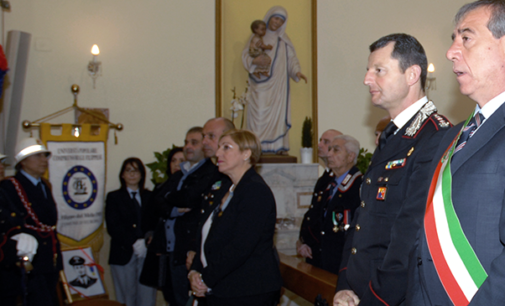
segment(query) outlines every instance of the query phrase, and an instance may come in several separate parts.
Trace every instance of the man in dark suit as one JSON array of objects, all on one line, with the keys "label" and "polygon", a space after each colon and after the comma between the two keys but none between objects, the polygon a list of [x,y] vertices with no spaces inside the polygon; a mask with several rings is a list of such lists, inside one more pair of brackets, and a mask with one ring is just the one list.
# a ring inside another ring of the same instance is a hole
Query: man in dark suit
[{"label": "man in dark suit", "polygon": [[183,152],[187,160],[180,165],[182,170],[174,173],[164,189],[159,192],[156,201],[165,220],[165,228],[163,233],[156,232],[153,237],[152,248],[167,253],[170,273],[167,283],[162,289],[165,299],[172,305],[184,306],[188,300],[189,283],[187,276],[186,260],[187,254],[190,250],[196,250],[196,232],[199,222],[202,199],[202,193],[209,189],[214,180],[216,167],[209,158],[205,158],[203,148],[203,136],[201,127],[194,127],[187,131]]},{"label": "man in dark suit", "polygon": [[42,178],[48,167],[48,160],[51,153],[46,148],[40,140],[35,138],[26,138],[18,143],[16,147],[16,176],[4,179],[0,184],[0,304],[8,306],[16,305],[16,301],[19,296],[26,298],[26,305],[49,306],[58,305],[56,290],[59,274],[62,267],[60,248],[56,230],[57,216],[57,209],[48,183]]},{"label": "man in dark suit", "polygon": [[315,185],[310,207],[304,216],[300,230],[299,238],[296,243],[297,253],[306,259],[306,262],[321,268],[320,247],[321,219],[318,217],[322,215],[322,209],[324,205],[323,197],[323,193],[327,187],[331,180],[335,178],[330,168],[327,167],[327,157],[329,149],[328,148],[335,136],[342,135],[342,133],[333,129],[325,131],[321,136],[318,146],[318,156],[326,167],[324,173],[318,180]]},{"label": "man in dark suit", "polygon": [[75,272],[76,272],[77,276],[75,279],[69,282],[71,286],[76,287],[88,288],[97,282],[97,279],[92,277],[88,276],[86,272],[85,261],[82,257],[78,256],[74,256],[69,260],[69,264],[73,266]]},{"label": "man in dark suit", "polygon": [[505,217],[503,209],[505,202],[504,188],[505,184],[505,39],[505,1],[475,1],[462,7],[456,15],[453,42],[446,55],[453,63],[453,69],[462,92],[478,104],[466,122],[458,125],[447,133],[441,143],[433,164],[435,168],[426,207],[424,224],[420,232],[417,252],[411,275],[412,284],[409,288],[409,305],[503,305],[505,300],[505,249],[504,245]]},{"label": "man in dark suit", "polygon": [[427,99],[424,92],[427,70],[427,60],[423,47],[414,37],[404,34],[392,34],[379,39],[370,46],[370,53],[364,84],[368,86],[374,105],[386,110],[392,119],[381,135],[379,145],[375,151],[361,187],[361,205],[357,210],[347,237],[333,305],[400,305],[404,302],[407,289],[408,266],[409,254],[414,244],[416,234],[420,226],[425,206],[423,201],[426,197],[426,189],[419,188],[429,179],[429,163],[440,140],[450,124],[445,118],[437,113],[435,105]]}]

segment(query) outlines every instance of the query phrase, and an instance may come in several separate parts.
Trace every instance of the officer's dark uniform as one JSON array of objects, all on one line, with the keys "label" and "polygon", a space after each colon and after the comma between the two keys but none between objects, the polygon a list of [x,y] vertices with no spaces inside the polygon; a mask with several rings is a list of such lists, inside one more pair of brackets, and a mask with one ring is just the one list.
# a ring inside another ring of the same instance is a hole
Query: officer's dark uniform
[{"label": "officer's dark uniform", "polygon": [[[0,247],[0,305],[15,305],[16,298],[23,293],[22,284],[27,285],[28,294],[27,299],[28,305],[42,306],[47,305],[57,305],[56,287],[60,270],[62,269],[60,246],[56,236],[57,209],[49,187],[43,182],[47,196],[46,200],[42,191],[34,186],[23,174],[19,172],[14,176],[26,193],[30,206],[40,222],[55,229],[51,232],[42,232],[26,227],[31,226],[38,227],[23,205],[13,184],[10,180],[6,179],[0,183],[1,194],[7,199],[0,199],[0,232],[1,236]],[[17,256],[16,241],[9,238],[20,233],[25,233],[33,236],[38,242],[37,252],[32,261],[33,269],[26,277],[23,283],[21,269],[15,263],[19,261]]]},{"label": "officer's dark uniform", "polygon": [[400,305],[404,301],[407,287],[408,259],[424,215],[427,193],[430,180],[429,165],[441,139],[451,125],[446,118],[436,113],[436,109],[432,102],[427,102],[396,134],[389,139],[383,149],[376,148],[367,172],[364,176],[361,191],[361,204],[357,210],[345,245],[342,263],[337,286],[337,291],[346,289],[354,291],[361,300],[360,305]]},{"label": "officer's dark uniform", "polygon": [[322,223],[321,222],[320,217],[323,213],[323,209],[325,202],[323,194],[330,182],[335,179],[333,172],[327,168],[322,176],[318,180],[315,185],[310,207],[305,214],[301,225],[299,239],[301,243],[306,244],[312,249],[312,259],[306,257],[306,262],[318,267],[321,268],[321,254],[320,249],[321,240],[320,236]]},{"label": "officer's dark uniform", "polygon": [[[321,230],[320,234],[321,244],[320,250],[321,258],[321,268],[335,274],[338,274],[345,242],[346,233],[349,228],[351,221],[356,209],[360,204],[359,190],[362,182],[362,175],[358,168],[353,166],[338,188],[336,192],[319,217],[319,221],[321,224]],[[324,196],[329,197],[329,187],[324,193]]]}]

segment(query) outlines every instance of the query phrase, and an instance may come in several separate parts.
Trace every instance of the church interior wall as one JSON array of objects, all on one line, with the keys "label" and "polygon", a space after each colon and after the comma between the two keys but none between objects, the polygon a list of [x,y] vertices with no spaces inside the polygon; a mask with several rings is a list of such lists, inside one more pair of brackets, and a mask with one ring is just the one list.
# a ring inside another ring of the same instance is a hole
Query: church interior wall
[{"label": "church interior wall", "polygon": [[[31,33],[32,39],[21,116],[21,120],[34,120],[69,106],[74,102],[69,88],[74,83],[80,85],[79,105],[85,107],[110,108],[110,121],[123,123],[125,128],[117,133],[119,143],[115,145],[112,130],[109,135],[106,190],[110,191],[119,188],[118,172],[124,159],[135,155],[147,163],[154,160],[153,151],[162,151],[173,144],[183,145],[185,131],[194,125],[202,125],[209,118],[215,116],[215,68],[214,59],[215,37],[215,9],[213,0],[166,1],[162,0],[135,1],[127,0],[46,0],[11,1],[12,10],[3,14],[5,31],[19,30]],[[475,105],[459,93],[458,85],[452,72],[452,65],[444,56],[451,43],[452,19],[458,8],[468,1],[458,0],[445,1],[431,0],[422,1],[376,0],[351,1],[319,0],[318,6],[318,133],[330,128],[338,129],[357,138],[363,147],[374,150],[374,125],[387,113],[371,106],[368,88],[363,84],[370,44],[381,36],[396,32],[404,32],[416,36],[424,46],[430,62],[435,64],[436,89],[429,95],[439,108],[453,123],[462,122]],[[95,90],[86,69],[88,61],[92,59],[90,48],[95,43],[99,45],[101,52],[97,59],[102,62],[103,73],[97,80]],[[51,122],[74,122],[73,114],[68,114]],[[101,262],[105,267],[108,254],[108,241],[103,249]],[[29,135],[26,131],[19,131],[18,140]],[[105,282],[112,289],[110,279]]]}]

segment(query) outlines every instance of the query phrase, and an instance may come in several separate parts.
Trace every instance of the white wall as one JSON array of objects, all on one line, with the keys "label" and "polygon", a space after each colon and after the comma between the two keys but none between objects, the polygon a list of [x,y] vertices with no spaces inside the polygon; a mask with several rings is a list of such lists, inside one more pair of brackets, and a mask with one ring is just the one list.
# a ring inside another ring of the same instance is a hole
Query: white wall
[{"label": "white wall", "polygon": [[[145,162],[154,161],[153,151],[162,151],[173,144],[182,145],[185,131],[192,126],[201,125],[215,114],[214,67],[214,1],[189,0],[179,1],[152,0],[148,1],[114,0],[101,1],[91,0],[52,0],[46,1],[28,0],[23,1],[11,1],[13,11],[5,14],[5,31],[15,29],[32,33],[32,38],[21,119],[34,120],[72,105],[74,100],[69,87],[75,83],[80,86],[79,103],[80,107],[101,107],[110,109],[110,121],[124,123],[125,129],[117,134],[120,142],[114,146],[114,136],[111,130],[108,145],[108,173],[107,190],[115,189],[120,185],[117,176],[122,161],[129,156],[137,156]],[[96,80],[96,90],[92,86],[92,82],[86,71],[87,63],[93,58],[89,51],[94,43],[99,45],[101,53],[98,57],[103,67],[103,75]],[[73,113],[55,119],[51,122],[74,122]],[[51,51],[39,51],[37,46],[42,43],[50,46]],[[20,132],[19,138],[26,137],[28,133]]]}]

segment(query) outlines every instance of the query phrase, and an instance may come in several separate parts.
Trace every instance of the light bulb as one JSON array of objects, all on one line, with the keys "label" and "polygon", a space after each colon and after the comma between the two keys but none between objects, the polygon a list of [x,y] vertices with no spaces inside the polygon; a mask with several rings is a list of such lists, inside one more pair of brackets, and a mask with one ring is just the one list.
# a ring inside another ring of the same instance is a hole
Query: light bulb
[{"label": "light bulb", "polygon": [[427,72],[433,73],[435,70],[435,65],[434,67],[433,63],[430,63],[427,70],[429,71]]},{"label": "light bulb", "polygon": [[92,47],[91,51],[92,55],[96,56],[100,54],[100,51],[98,46],[96,45],[98,44],[94,44]]}]

